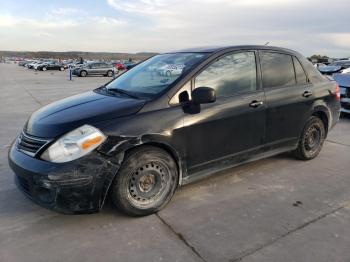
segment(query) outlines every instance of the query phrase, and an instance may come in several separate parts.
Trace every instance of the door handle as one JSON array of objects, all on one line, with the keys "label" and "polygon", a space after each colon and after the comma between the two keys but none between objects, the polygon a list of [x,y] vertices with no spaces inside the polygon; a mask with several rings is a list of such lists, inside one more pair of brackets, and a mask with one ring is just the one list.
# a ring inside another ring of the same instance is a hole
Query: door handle
[{"label": "door handle", "polygon": [[312,92],[310,91],[306,91],[301,95],[306,98],[310,96],[312,96]]},{"label": "door handle", "polygon": [[253,101],[248,105],[251,107],[256,108],[262,105],[263,105],[263,101],[259,101],[255,100]]}]

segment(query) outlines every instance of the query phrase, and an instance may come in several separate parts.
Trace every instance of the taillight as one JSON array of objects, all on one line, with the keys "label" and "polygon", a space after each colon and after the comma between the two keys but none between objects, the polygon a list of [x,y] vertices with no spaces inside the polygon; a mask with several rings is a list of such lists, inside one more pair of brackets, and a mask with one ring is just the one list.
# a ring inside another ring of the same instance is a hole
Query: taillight
[{"label": "taillight", "polygon": [[340,88],[338,84],[336,84],[336,96],[337,100],[340,100]]}]

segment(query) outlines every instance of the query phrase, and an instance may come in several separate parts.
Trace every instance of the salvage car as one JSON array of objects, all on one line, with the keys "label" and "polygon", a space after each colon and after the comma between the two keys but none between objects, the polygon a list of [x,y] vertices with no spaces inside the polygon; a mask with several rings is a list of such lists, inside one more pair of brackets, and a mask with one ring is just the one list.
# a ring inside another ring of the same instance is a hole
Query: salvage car
[{"label": "salvage car", "polygon": [[77,76],[84,77],[92,75],[101,75],[110,77],[114,76],[115,72],[115,67],[112,65],[107,63],[101,62],[91,62],[89,63],[83,65],[83,66],[75,68],[72,70],[72,74]]},{"label": "salvage car", "polygon": [[337,74],[334,76],[335,82],[336,80],[340,87],[340,92],[341,112],[346,114],[350,114],[350,74],[344,74],[346,73],[342,74]]},{"label": "salvage car", "polygon": [[[222,170],[255,160],[290,151],[300,160],[311,160],[319,154],[328,132],[338,122],[340,111],[340,91],[337,83],[322,76],[306,58],[294,51],[282,48],[265,46],[233,46],[213,48],[197,48],[161,54],[148,59],[104,85],[92,91],[70,97],[45,106],[32,114],[9,149],[9,164],[14,172],[17,185],[28,196],[41,205],[65,213],[88,213],[100,211],[108,194],[116,207],[124,213],[135,216],[147,215],[159,211],[169,202],[178,186],[184,185]],[[176,64],[180,61],[185,66],[177,77],[154,74],[154,65]]]}]

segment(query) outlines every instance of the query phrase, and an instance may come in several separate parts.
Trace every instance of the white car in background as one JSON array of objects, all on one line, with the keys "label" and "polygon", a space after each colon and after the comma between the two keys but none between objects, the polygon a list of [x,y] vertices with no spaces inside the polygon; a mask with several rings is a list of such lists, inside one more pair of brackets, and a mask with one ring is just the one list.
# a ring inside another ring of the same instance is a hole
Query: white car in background
[{"label": "white car in background", "polygon": [[350,66],[349,68],[344,69],[340,72],[343,74],[350,74]]},{"label": "white car in background", "polygon": [[176,76],[182,74],[182,72],[185,66],[184,64],[167,64],[165,65],[159,69],[159,71],[160,75],[167,76]]}]

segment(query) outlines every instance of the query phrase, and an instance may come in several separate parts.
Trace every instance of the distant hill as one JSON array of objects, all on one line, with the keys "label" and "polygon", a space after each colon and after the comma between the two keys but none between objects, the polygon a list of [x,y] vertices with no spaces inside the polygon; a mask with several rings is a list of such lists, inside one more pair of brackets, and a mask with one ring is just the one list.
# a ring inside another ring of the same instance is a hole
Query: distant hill
[{"label": "distant hill", "polygon": [[144,60],[148,58],[157,54],[157,53],[146,52],[136,53],[121,53],[99,52],[89,52],[75,51],[63,52],[41,51],[36,52],[30,51],[0,51],[0,56],[7,57],[11,57],[34,58],[43,58],[66,59],[79,59],[81,56],[85,60],[95,59],[110,60],[125,60],[129,59],[136,60]]}]

